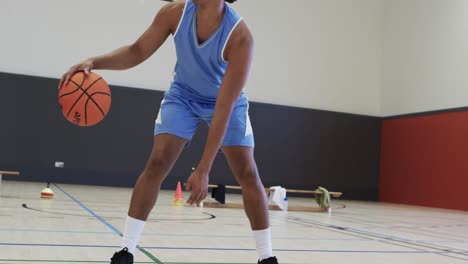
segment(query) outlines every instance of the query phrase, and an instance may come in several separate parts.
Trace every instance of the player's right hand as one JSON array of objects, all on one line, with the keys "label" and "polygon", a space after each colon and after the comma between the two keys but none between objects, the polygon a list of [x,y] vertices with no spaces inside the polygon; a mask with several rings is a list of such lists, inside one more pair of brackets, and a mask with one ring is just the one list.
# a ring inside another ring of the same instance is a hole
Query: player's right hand
[{"label": "player's right hand", "polygon": [[71,67],[66,73],[62,75],[58,88],[59,89],[64,85],[68,83],[70,79],[76,72],[80,72],[80,71],[84,72],[85,76],[88,76],[94,67],[93,62],[91,59],[89,59],[82,62]]},{"label": "player's right hand", "polygon": [[208,173],[197,170],[195,170],[188,179],[185,185],[187,191],[191,191],[191,194],[187,201],[187,204],[192,205],[197,205],[197,206],[207,197],[208,191]]}]

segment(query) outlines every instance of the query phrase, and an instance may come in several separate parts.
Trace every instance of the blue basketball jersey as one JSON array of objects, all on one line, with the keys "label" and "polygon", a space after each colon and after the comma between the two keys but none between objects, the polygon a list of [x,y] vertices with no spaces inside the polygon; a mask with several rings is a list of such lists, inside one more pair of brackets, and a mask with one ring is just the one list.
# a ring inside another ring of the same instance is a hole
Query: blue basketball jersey
[{"label": "blue basketball jersey", "polygon": [[[212,103],[216,100],[228,63],[223,56],[224,50],[229,39],[233,31],[242,19],[238,14],[225,3],[225,12],[222,21],[218,27],[206,41],[199,43],[197,31],[197,10],[198,6],[191,1],[193,0],[187,0],[184,9],[182,16],[177,29],[174,35],[174,40],[176,48],[177,60],[174,73],[174,79],[168,92],[180,95],[195,101]],[[242,92],[240,97],[245,98],[244,92]]]}]

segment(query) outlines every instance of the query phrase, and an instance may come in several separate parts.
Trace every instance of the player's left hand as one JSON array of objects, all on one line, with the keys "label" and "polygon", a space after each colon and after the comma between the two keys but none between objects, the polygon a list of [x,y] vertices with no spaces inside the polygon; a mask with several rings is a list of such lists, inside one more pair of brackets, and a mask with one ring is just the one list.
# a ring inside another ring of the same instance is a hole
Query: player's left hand
[{"label": "player's left hand", "polygon": [[195,170],[188,179],[185,185],[187,191],[191,190],[191,194],[187,201],[187,204],[191,205],[196,204],[194,205],[198,205],[207,197],[208,191],[208,177],[209,179],[208,173],[202,172],[198,170]]}]

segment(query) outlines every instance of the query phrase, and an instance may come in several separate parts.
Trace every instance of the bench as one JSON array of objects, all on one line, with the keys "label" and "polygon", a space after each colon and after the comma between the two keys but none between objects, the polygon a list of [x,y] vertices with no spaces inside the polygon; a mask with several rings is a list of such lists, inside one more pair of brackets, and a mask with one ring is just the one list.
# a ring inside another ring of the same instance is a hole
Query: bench
[{"label": "bench", "polygon": [[[291,193],[306,194],[322,195],[323,193],[319,191],[303,190],[286,189],[287,193]],[[339,198],[342,194],[341,192],[329,192],[330,196],[335,198]],[[266,188],[267,191],[267,195],[269,195],[271,191],[274,191],[274,189]]]},{"label": "bench", "polygon": [[15,171],[1,171],[0,169],[0,195],[1,195],[2,179],[3,175],[16,175],[14,176],[20,175],[20,173]]},{"label": "bench", "polygon": [[[302,206],[288,205],[288,211],[292,211],[315,212],[327,212],[329,208],[323,208],[319,206]],[[208,202],[204,201],[203,204],[204,207],[221,208],[233,208],[240,209],[244,208],[243,204],[239,203],[228,203],[222,204],[218,202]],[[319,191],[305,190],[286,189],[286,192],[289,193],[306,194],[323,195],[323,193]],[[329,192],[330,197],[336,198],[340,197],[343,194],[340,192]],[[224,188],[234,190],[242,190],[241,186],[232,186],[228,185]],[[264,188],[268,198],[272,192],[276,190],[272,188]],[[269,210],[281,210],[277,205],[269,204]],[[220,186],[213,184],[209,184],[208,187],[214,189]]]}]

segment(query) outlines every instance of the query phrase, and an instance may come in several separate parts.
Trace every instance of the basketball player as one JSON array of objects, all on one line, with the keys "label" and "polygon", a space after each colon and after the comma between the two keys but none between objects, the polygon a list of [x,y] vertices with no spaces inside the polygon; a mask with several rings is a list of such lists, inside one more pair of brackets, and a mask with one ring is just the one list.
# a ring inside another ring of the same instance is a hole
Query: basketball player
[{"label": "basketball player", "polygon": [[122,47],[108,54],[91,58],[70,68],[62,77],[60,84],[67,83],[72,75],[78,71],[84,71],[87,75],[92,69],[122,70],[131,68],[151,57],[172,33],[177,53],[177,60],[174,79],[162,102],[155,124],[153,149],[144,171],[140,175],[133,191],[121,248],[111,259],[111,263],[133,263],[133,255],[149,214],[156,202],[161,184],[168,174],[183,149],[191,139],[201,121],[207,122],[210,126],[205,149],[196,169],[187,180],[186,188],[192,192],[186,203],[191,205],[198,204],[207,197],[209,175],[216,153],[221,149],[242,189],[245,210],[251,225],[258,255],[258,264],[278,264],[277,259],[272,254],[271,235],[269,222],[267,198],[257,170],[253,152],[254,146],[254,138],[248,114],[248,102],[243,90],[249,74],[253,53],[253,38],[247,26],[239,15],[224,2],[232,3],[237,0],[188,0],[169,3],[158,12],[152,24],[142,36],[131,45]]}]

